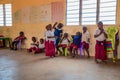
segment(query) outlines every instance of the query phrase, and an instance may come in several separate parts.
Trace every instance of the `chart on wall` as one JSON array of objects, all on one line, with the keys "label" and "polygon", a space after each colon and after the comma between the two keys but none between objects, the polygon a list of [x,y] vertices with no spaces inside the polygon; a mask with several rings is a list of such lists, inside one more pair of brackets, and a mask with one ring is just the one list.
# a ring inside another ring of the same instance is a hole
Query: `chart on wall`
[{"label": "chart on wall", "polygon": [[54,3],[44,5],[36,6],[32,6],[26,7],[20,10],[16,11],[13,15],[13,22],[16,23],[34,23],[37,24],[35,23],[46,22],[54,22],[59,21],[59,23],[62,19],[63,21],[63,15],[64,17],[63,13],[64,15],[63,6],[63,2],[52,2]]},{"label": "chart on wall", "polygon": [[21,23],[21,10],[19,10],[17,11],[13,14],[13,23]]},{"label": "chart on wall", "polygon": [[47,4],[49,5],[43,5],[39,7],[39,11],[40,13],[39,12],[40,16],[39,14],[40,21],[45,22],[51,22],[51,4]]},{"label": "chart on wall", "polygon": [[39,23],[40,22],[39,17],[39,8],[37,7],[31,7],[30,10],[30,23]]},{"label": "chart on wall", "polygon": [[52,5],[51,10],[52,8],[52,22],[57,22],[55,21],[61,22],[62,19],[63,21],[64,16],[64,12],[63,8],[64,10],[64,6],[63,2],[53,2]]},{"label": "chart on wall", "polygon": [[21,22],[24,23],[30,23],[30,7],[25,7],[27,8],[23,8],[21,11]]}]

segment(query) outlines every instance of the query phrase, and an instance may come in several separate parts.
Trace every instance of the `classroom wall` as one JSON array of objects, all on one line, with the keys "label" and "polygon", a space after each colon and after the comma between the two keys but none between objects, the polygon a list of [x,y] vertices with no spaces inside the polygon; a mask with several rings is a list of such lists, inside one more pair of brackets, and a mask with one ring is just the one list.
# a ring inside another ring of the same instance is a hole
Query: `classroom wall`
[{"label": "classroom wall", "polygon": [[[38,37],[38,39],[44,37],[45,27],[46,25],[50,23],[51,22],[39,22],[41,23],[34,24],[32,23],[28,24],[18,23],[14,23],[12,27],[0,27],[0,34],[5,34],[3,35],[8,36],[14,39],[17,35],[18,35],[19,31],[24,31],[27,38],[26,43],[27,44],[23,47],[28,48],[30,45],[31,41],[31,37],[34,36]],[[1,0],[0,3],[12,3],[13,5],[13,14],[18,10],[22,9],[29,6],[38,6],[47,4],[51,4],[53,2],[62,1],[64,4],[64,19],[59,22],[61,22],[65,24],[65,18],[66,10],[66,0]],[[91,35],[90,51],[90,53],[93,57],[94,56],[94,52],[95,40],[93,37],[93,33],[97,27],[96,25],[87,25],[88,27],[88,29]],[[67,26],[65,25],[64,28],[64,32],[68,32],[71,36],[71,34],[75,34],[76,31],[81,31],[81,26]],[[118,24],[114,25],[120,29],[120,0],[118,0],[117,13],[117,23]],[[111,25],[105,25],[104,27],[106,28],[110,26],[113,26]],[[118,53],[120,50],[120,46],[119,44]],[[54,23],[53,21],[52,24]],[[120,53],[119,56],[120,58]]]}]

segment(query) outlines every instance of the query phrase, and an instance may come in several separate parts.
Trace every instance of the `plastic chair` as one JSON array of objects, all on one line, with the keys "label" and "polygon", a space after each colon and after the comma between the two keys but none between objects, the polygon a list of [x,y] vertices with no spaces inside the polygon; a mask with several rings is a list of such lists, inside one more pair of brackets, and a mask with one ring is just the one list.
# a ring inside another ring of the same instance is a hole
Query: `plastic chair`
[{"label": "plastic chair", "polygon": [[[70,39],[69,38],[70,41],[68,45],[67,43],[67,47],[63,50],[65,51],[62,50],[62,47],[61,49],[63,52],[62,51],[62,55],[67,56],[69,56],[69,50],[68,52],[69,44],[71,44],[72,40]],[[60,55],[59,53],[58,55]]]},{"label": "plastic chair", "polygon": [[25,44],[25,38],[24,40],[20,40],[20,41],[17,46],[18,48],[18,50],[22,50],[23,45]]},{"label": "plastic chair", "polygon": [[113,27],[109,27],[107,30],[108,36],[108,38],[106,42],[106,46],[107,54],[112,54],[113,58],[113,62],[116,62],[117,58],[117,55],[115,49],[116,44],[115,46],[116,40],[116,35],[118,32],[118,28],[114,26]]}]

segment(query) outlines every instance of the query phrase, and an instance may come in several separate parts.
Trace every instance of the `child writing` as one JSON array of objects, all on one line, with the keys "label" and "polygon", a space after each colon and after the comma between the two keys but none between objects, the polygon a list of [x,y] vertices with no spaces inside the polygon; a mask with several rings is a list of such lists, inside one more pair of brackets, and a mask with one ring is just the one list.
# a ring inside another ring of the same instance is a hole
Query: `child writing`
[{"label": "child writing", "polygon": [[[63,38],[62,38],[58,47],[59,51],[60,53],[64,52],[66,47],[67,47],[70,42],[70,41],[68,37],[68,33],[64,33]],[[61,48],[61,46],[63,51],[62,52],[59,48]]]},{"label": "child writing", "polygon": [[52,30],[52,25],[50,24],[46,26],[46,30],[45,34],[46,38],[45,46],[46,52],[46,56],[55,57],[55,46],[54,42],[55,44],[55,39],[54,32]]},{"label": "child writing", "polygon": [[89,47],[90,39],[90,35],[88,31],[86,26],[83,26],[83,30],[82,39],[82,47],[84,55],[85,55],[85,50],[87,52],[88,58],[90,57],[89,52]]},{"label": "child writing", "polygon": [[[72,44],[69,46],[69,50],[70,52],[73,56],[74,58],[77,53],[78,56],[78,48],[80,48],[81,44],[81,40],[82,34],[80,32],[76,32],[76,35],[73,35],[71,36],[73,40]],[[73,53],[72,54],[72,52],[73,52]]]},{"label": "child writing", "polygon": [[[60,41],[61,38],[63,33],[63,30],[62,30],[63,24],[62,23],[59,23],[59,24],[56,22],[53,27],[54,28],[54,34],[56,36],[55,45],[57,50],[56,50],[56,53],[58,53],[58,51],[61,51],[59,50],[58,45]],[[58,26],[56,27],[56,25]],[[58,25],[57,24],[58,24]]]},{"label": "child writing", "polygon": [[102,62],[107,62],[105,61],[107,58],[105,44],[105,42],[107,38],[107,33],[104,29],[103,27],[103,23],[101,22],[102,21],[98,22],[97,26],[98,24],[98,29],[95,31],[94,36],[96,39],[95,52],[95,60],[98,64],[98,59],[104,61]]},{"label": "child writing", "polygon": [[21,42],[27,38],[24,36],[24,32],[22,30],[19,34],[19,36],[15,38],[13,42],[12,41],[11,50],[17,50],[17,46],[20,41],[21,41]]}]

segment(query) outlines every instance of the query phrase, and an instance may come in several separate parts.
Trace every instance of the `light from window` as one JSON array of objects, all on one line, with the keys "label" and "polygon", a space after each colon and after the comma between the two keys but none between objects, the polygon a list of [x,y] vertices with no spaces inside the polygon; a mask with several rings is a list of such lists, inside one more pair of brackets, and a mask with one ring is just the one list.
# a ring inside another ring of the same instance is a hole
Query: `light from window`
[{"label": "light from window", "polygon": [[3,6],[4,5],[0,4],[0,26],[4,26],[4,21],[3,10]]},{"label": "light from window", "polygon": [[116,4],[117,0],[100,0],[100,15],[99,19],[101,22],[102,20],[104,24],[115,24],[116,22]]},{"label": "light from window", "polygon": [[88,24],[96,24],[96,12],[97,0],[83,0],[82,3],[82,23],[83,25]]},{"label": "light from window", "polygon": [[11,4],[5,4],[5,26],[12,26],[12,11]]},{"label": "light from window", "polygon": [[79,13],[80,15],[79,11],[80,13],[79,8],[80,3],[79,5],[80,1],[81,0],[67,0],[67,10],[66,23],[68,25],[79,25]]}]

